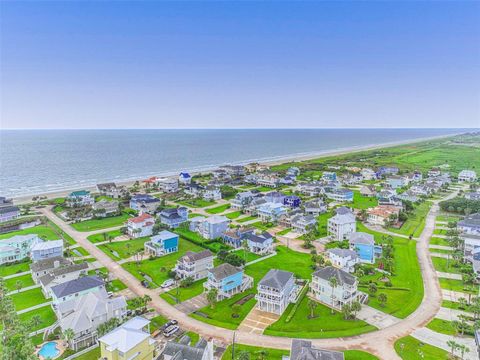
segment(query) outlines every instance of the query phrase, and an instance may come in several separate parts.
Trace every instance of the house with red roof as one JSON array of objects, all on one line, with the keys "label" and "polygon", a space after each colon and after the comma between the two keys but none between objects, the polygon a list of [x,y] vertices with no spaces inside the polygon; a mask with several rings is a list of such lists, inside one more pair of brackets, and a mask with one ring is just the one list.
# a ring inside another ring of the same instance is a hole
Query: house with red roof
[{"label": "house with red roof", "polygon": [[155,223],[154,218],[150,215],[146,213],[142,213],[139,217],[130,218],[127,222],[127,231],[130,237],[135,238],[150,236],[153,234],[153,227]]}]

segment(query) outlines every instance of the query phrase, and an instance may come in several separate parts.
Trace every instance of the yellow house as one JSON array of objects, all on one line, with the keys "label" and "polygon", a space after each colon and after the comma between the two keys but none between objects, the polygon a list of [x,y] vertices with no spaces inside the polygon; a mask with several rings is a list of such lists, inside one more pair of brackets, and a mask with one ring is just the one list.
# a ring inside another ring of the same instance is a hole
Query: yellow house
[{"label": "yellow house", "polygon": [[150,336],[149,326],[150,322],[142,317],[135,317],[110,332],[99,339],[102,360],[128,360],[132,359],[139,360],[153,360],[154,354],[154,341]]}]

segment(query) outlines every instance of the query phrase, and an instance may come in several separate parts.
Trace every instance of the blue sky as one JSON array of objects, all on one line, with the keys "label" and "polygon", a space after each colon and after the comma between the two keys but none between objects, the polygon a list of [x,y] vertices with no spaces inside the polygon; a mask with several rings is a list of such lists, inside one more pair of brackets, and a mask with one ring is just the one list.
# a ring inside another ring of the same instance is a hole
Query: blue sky
[{"label": "blue sky", "polygon": [[367,127],[480,127],[480,2],[114,2],[16,2],[1,2],[1,128],[174,128]]}]

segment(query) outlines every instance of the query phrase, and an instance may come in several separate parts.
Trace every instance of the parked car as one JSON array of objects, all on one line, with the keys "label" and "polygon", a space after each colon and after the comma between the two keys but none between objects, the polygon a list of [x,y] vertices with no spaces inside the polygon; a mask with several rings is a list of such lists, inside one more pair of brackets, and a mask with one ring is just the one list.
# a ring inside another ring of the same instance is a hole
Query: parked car
[{"label": "parked car", "polygon": [[180,329],[179,326],[175,325],[171,325],[164,330],[163,335],[168,338],[169,337],[175,334]]},{"label": "parked car", "polygon": [[174,320],[169,320],[164,326],[165,330],[166,329],[171,326],[173,325],[177,325],[178,323],[178,321],[173,319]]},{"label": "parked car", "polygon": [[161,284],[161,288],[166,288],[172,286],[174,284],[174,280],[172,279],[168,279],[166,280]]},{"label": "parked car", "polygon": [[144,280],[141,281],[142,286],[146,287],[144,288],[149,288],[149,284],[148,281]]}]

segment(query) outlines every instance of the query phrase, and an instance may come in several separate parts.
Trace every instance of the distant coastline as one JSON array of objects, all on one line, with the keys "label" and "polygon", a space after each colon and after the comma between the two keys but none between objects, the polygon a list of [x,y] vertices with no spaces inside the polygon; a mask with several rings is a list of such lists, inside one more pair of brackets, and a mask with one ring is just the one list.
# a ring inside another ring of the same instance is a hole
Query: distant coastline
[{"label": "distant coastline", "polygon": [[[410,144],[439,139],[447,138],[465,133],[464,131],[442,135],[434,136],[396,141],[377,144],[361,145],[321,151],[305,153],[300,153],[284,156],[252,159],[236,162],[233,164],[244,165],[253,162],[258,162],[271,166],[291,162],[296,162],[324,158],[322,157],[337,156],[357,152]],[[82,187],[76,186],[63,189],[18,196],[13,196],[15,203],[20,204],[31,202],[32,197],[37,196],[45,197],[49,199],[67,196],[71,191],[82,189],[92,191],[96,191],[96,184],[87,184]],[[141,181],[151,176],[165,177],[176,176],[178,173],[169,171],[155,174],[153,173],[143,178],[134,177],[127,179],[123,179],[111,180],[118,184],[127,186],[131,186],[137,181]],[[218,164],[202,167],[187,169],[191,174],[198,174],[208,172],[213,170],[226,163],[218,163]]]}]

